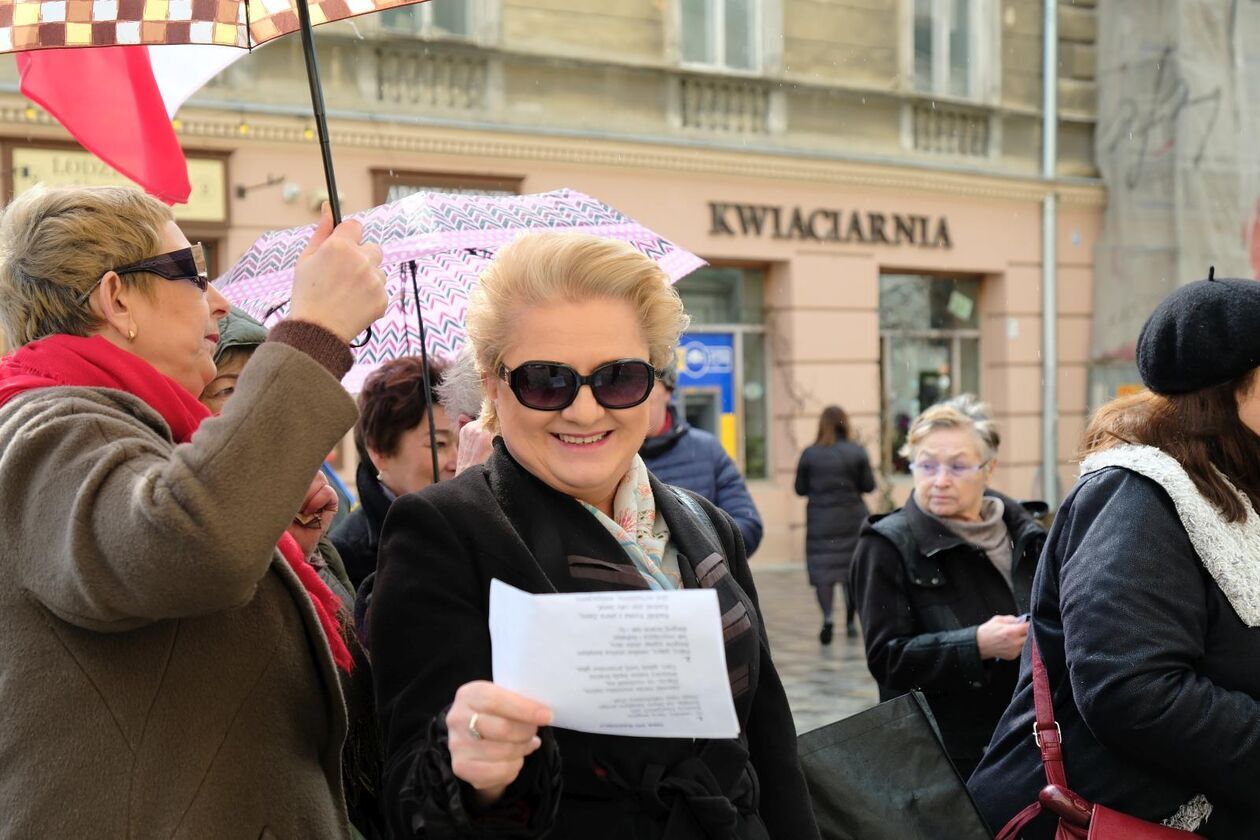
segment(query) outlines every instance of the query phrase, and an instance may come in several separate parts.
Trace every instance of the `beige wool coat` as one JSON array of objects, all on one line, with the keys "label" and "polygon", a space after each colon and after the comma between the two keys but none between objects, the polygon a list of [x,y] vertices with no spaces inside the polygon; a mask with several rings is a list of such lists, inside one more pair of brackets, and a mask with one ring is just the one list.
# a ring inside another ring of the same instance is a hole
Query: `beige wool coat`
[{"label": "beige wool coat", "polygon": [[309,597],[275,546],[323,459],[357,418],[354,403],[324,366],[291,345],[269,341],[256,352],[223,416],[206,420],[189,445],[173,445],[166,423],[138,398],[108,389],[50,388],[21,395],[0,409],[0,788],[0,838],[341,838],[350,836],[339,767],[347,719],[331,654]]}]

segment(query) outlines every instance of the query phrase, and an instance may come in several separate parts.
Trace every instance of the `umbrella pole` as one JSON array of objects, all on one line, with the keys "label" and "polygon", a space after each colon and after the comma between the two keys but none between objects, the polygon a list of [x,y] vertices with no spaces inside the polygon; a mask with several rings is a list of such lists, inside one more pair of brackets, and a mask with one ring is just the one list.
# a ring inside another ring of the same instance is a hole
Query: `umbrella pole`
[{"label": "umbrella pole", "polygon": [[330,207],[335,225],[340,224],[342,218],[335,178],[324,100],[313,39],[313,30],[307,0],[296,0],[295,4],[298,16],[303,51],[310,88],[313,111],[323,164]]},{"label": "umbrella pole", "polygon": [[419,335],[422,363],[422,378],[427,414],[432,462],[433,483],[440,482],[435,422],[432,395],[432,386],[430,378],[425,326],[423,320],[418,290],[417,267],[414,260],[408,263],[410,269],[413,294],[416,306],[416,315],[419,331]]},{"label": "umbrella pole", "polygon": [[[296,0],[301,38],[312,102],[312,107],[320,148],[328,195],[328,200],[335,227],[341,224],[342,217],[332,158],[327,119],[317,60],[313,40],[313,31],[307,0]],[[373,328],[369,325],[361,341],[350,343],[349,347],[357,349],[366,345],[373,339]]]}]

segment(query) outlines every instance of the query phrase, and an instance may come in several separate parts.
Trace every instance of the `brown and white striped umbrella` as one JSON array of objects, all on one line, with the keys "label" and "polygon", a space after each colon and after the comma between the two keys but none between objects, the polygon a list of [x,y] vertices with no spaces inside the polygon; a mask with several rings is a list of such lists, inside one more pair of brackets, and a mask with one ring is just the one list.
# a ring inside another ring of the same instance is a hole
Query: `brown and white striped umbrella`
[{"label": "brown and white striped umbrella", "polygon": [[[194,44],[230,46],[248,49],[300,28],[296,0],[0,0],[0,53],[50,48],[129,45]],[[409,4],[417,0],[307,0],[313,25]]]}]

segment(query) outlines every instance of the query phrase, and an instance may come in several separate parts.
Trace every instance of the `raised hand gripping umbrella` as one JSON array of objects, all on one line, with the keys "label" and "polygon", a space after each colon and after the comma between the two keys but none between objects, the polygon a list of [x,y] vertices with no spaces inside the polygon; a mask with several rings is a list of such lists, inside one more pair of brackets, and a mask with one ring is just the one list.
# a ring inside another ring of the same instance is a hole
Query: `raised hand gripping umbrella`
[{"label": "raised hand gripping umbrella", "polygon": [[[391,302],[369,340],[355,350],[356,363],[343,382],[355,393],[369,373],[384,362],[407,355],[453,360],[466,341],[464,322],[469,295],[496,251],[521,234],[545,232],[589,233],[628,242],[656,262],[674,282],[705,263],[701,259],[607,205],[580,192],[565,189],[539,194],[507,197],[421,193],[353,215],[364,225],[364,239],[381,245]],[[229,301],[270,326],[287,314],[297,260],[312,235],[314,225],[264,234],[215,285]],[[430,405],[430,437],[435,436]],[[436,480],[437,464],[435,445],[434,472]]]}]

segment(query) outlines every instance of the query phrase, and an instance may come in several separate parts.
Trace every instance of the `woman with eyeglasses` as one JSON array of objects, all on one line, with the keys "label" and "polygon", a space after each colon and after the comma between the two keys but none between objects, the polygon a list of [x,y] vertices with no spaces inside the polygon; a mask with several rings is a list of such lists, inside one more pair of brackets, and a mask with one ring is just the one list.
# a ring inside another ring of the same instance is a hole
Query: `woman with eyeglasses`
[{"label": "woman with eyeglasses", "polygon": [[[383,532],[370,633],[386,752],[385,809],[396,837],[549,838],[556,840],[701,840],[707,838],[806,840],[819,837],[796,753],[794,723],[769,653],[741,537],[732,520],[706,501],[657,482],[637,453],[648,431],[648,397],[687,323],[680,299],[658,265],[628,244],[591,236],[550,234],[522,237],[499,252],[469,304],[468,329],[486,395],[482,418],[498,435],[489,461],[394,503]],[[492,683],[488,598],[494,578],[533,593],[712,588],[724,619],[726,664],[742,734],[732,740],[703,740],[594,735],[550,727],[551,710]]]},{"label": "woman with eyeglasses", "polygon": [[903,508],[893,514],[872,517],[862,528],[854,554],[850,580],[862,625],[869,670],[877,681],[882,701],[916,689],[924,691],[939,726],[948,753],[964,780],[975,767],[1012,695],[1018,673],[1018,661],[1026,635],[1031,586],[1046,532],[1032,515],[1046,510],[1041,503],[1022,504],[987,487],[996,464],[1000,436],[986,406],[965,395],[927,409],[912,422],[902,455],[910,460],[915,489]]},{"label": "woman with eyeglasses", "polygon": [[361,244],[357,222],[334,229],[326,213],[295,273],[291,318],[274,328],[239,379],[234,400],[215,418],[196,398],[217,373],[212,356],[227,303],[209,283],[200,249],[186,240],[164,204],[131,188],[36,188],[16,198],[0,214],[0,322],[15,351],[0,362],[0,563],[7,585],[0,590],[0,812],[7,837],[350,837],[340,769],[347,720],[336,675],[352,667],[336,616],[339,605],[285,529],[302,506],[322,459],[354,422],[355,406],[338,381],[353,361],[347,343],[383,313],[387,301],[379,247]]}]

